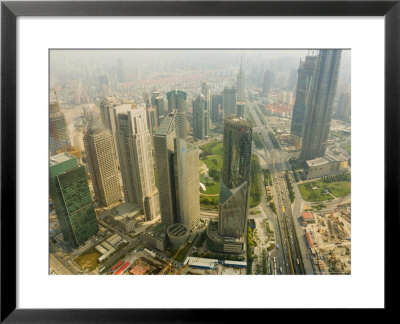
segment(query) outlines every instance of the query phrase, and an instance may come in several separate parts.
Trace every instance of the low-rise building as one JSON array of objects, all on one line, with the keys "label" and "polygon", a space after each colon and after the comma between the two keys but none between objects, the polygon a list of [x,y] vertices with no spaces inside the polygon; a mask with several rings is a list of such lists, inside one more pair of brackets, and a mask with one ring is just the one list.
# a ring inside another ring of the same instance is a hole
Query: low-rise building
[{"label": "low-rise building", "polygon": [[119,230],[124,233],[128,233],[133,232],[135,228],[139,218],[143,215],[143,212],[139,206],[133,203],[125,203],[109,211],[106,215],[106,219],[108,223]]},{"label": "low-rise building", "polygon": [[302,213],[302,218],[303,222],[309,223],[314,222],[314,216],[311,211],[307,211]]},{"label": "low-rise building", "polygon": [[326,156],[306,161],[303,175],[306,180],[340,173],[348,171],[347,161],[336,160],[332,158]]},{"label": "low-rise building", "polygon": [[168,243],[166,231],[166,226],[162,224],[158,224],[152,228],[143,236],[143,240],[148,247],[156,248],[157,249],[161,251],[165,251]]}]

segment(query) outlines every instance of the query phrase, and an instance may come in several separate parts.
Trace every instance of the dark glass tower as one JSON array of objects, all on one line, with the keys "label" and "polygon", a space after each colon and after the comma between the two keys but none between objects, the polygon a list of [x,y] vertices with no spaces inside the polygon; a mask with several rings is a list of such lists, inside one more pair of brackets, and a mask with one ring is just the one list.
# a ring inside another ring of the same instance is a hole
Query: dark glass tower
[{"label": "dark glass tower", "polygon": [[318,56],[306,56],[305,61],[301,62],[298,71],[298,75],[296,91],[295,102],[293,109],[292,121],[291,126],[291,136],[296,145],[300,145],[302,136],[304,123],[308,108],[306,103],[308,99],[310,92],[312,83],[314,80],[317,67],[318,60]]},{"label": "dark glass tower", "polygon": [[223,97],[223,103],[224,117],[235,115],[236,115],[236,111],[237,107],[236,108],[237,100],[237,92],[235,87],[226,87],[224,88]]},{"label": "dark glass tower", "polygon": [[50,158],[50,194],[53,201],[64,239],[76,248],[98,232],[99,229],[86,176],[85,168],[77,163],[76,158],[66,153],[60,153]]},{"label": "dark glass tower", "polygon": [[222,236],[240,237],[244,235],[246,230],[247,214],[250,183],[250,168],[252,149],[252,131],[253,125],[250,121],[234,116],[224,118],[223,157],[223,166],[221,172],[220,192],[219,201],[219,216],[218,233]]},{"label": "dark glass tower", "polygon": [[326,150],[332,114],[332,109],[338,78],[341,55],[341,50],[320,50],[319,55],[316,74],[307,102],[309,108],[307,114],[304,126],[302,149],[299,160],[303,162],[305,161],[324,156]]}]

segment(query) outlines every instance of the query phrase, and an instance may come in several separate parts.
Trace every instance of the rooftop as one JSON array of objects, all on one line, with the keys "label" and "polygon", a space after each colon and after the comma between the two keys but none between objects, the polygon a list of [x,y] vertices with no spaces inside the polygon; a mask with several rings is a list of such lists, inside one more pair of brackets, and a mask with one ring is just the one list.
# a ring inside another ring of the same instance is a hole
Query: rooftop
[{"label": "rooftop", "polygon": [[322,158],[318,158],[311,160],[306,161],[307,165],[310,166],[314,166],[327,164],[329,162],[326,159],[321,157]]},{"label": "rooftop", "polygon": [[50,166],[51,166],[67,161],[72,159],[76,159],[75,157],[70,154],[66,152],[63,152],[56,155],[51,156],[50,159]]},{"label": "rooftop", "polygon": [[174,116],[175,116],[174,112],[170,112],[167,116],[165,116],[162,122],[154,134],[160,136],[164,136],[168,134],[171,127],[172,126],[174,125]]},{"label": "rooftop", "polygon": [[312,219],[314,218],[313,215],[311,211],[306,211],[308,212],[303,212],[302,215],[303,219]]}]

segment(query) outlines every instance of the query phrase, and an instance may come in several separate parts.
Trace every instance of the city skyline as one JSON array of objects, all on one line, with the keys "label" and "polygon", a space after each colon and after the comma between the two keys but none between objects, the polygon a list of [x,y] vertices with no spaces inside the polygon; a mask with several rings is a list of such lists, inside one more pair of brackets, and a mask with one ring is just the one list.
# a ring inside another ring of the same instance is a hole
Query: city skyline
[{"label": "city skyline", "polygon": [[[50,134],[50,161],[75,161],[74,168],[79,176],[68,177],[69,168],[61,169],[57,175],[73,193],[70,197],[85,197],[85,207],[72,218],[62,210],[58,190],[50,190],[50,254],[64,265],[64,274],[108,274],[121,275],[156,274],[263,274],[268,275],[351,274],[351,94],[350,51],[341,49],[283,50],[128,50],[51,50],[50,55],[50,92],[49,112]],[[76,240],[71,234],[71,229],[65,219],[76,219],[75,231],[88,226]],[[50,263],[50,273],[56,272]]]}]

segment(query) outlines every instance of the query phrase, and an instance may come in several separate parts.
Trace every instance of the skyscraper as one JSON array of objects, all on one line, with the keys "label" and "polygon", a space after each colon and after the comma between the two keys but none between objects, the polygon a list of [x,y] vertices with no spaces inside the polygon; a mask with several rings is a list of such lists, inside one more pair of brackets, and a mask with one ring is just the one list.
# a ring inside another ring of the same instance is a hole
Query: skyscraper
[{"label": "skyscraper", "polygon": [[50,102],[49,117],[49,141],[50,155],[55,155],[58,150],[62,149],[71,145],[67,124],[64,116],[60,109],[58,102],[54,101]]},{"label": "skyscraper", "polygon": [[193,136],[195,140],[200,140],[208,137],[209,126],[209,122],[207,104],[205,97],[201,93],[193,102]]},{"label": "skyscraper", "polygon": [[151,139],[149,131],[147,127],[146,108],[142,107],[133,108],[130,104],[124,104],[113,108],[112,117],[114,121],[115,129],[114,133],[115,135],[123,184],[125,201],[136,203],[144,209],[146,220],[150,220],[159,215],[159,209],[158,192],[155,186]]},{"label": "skyscraper", "polygon": [[112,123],[113,121],[110,117],[110,112],[112,108],[118,106],[120,103],[115,97],[109,96],[103,99],[100,104],[100,113],[101,119],[105,128],[111,131],[113,130]]},{"label": "skyscraper", "polygon": [[236,116],[239,117],[244,118],[245,116],[245,103],[243,102],[237,102],[237,111]]},{"label": "skyscraper", "polygon": [[159,125],[164,117],[165,113],[164,102],[164,98],[160,96],[159,96],[155,98],[155,105],[157,109],[157,116],[159,123]]},{"label": "skyscraper", "polygon": [[237,100],[241,102],[246,102],[245,87],[245,74],[242,68],[242,57],[241,60],[240,69],[237,75]]},{"label": "skyscraper", "polygon": [[222,252],[243,253],[245,244],[247,229],[247,217],[250,183],[250,170],[252,142],[252,131],[253,125],[251,122],[239,117],[233,116],[224,118],[223,159],[223,166],[221,172],[220,190],[219,199],[219,211],[218,224],[211,222],[208,229],[208,240],[209,244],[213,250]]},{"label": "skyscraper", "polygon": [[206,101],[206,105],[208,118],[207,122],[208,126],[207,126],[209,129],[211,122],[211,117],[210,119],[211,111],[211,96],[208,84],[205,82],[203,82],[202,85],[201,89],[201,93]]},{"label": "skyscraper", "polygon": [[158,126],[158,119],[157,108],[154,104],[154,106],[146,107],[147,119],[148,128],[151,135],[154,133]]},{"label": "skyscraper", "polygon": [[233,116],[231,115],[236,115],[236,111],[237,107],[236,106],[237,100],[237,96],[236,89],[233,87],[225,87],[224,89],[223,96],[224,94],[223,101],[224,117]]},{"label": "skyscraper", "polygon": [[158,181],[158,186],[160,193],[160,203],[161,219],[163,224],[168,225],[178,223],[182,223],[191,228],[199,218],[200,207],[199,202],[199,173],[198,169],[199,159],[199,151],[195,146],[183,140],[178,138],[175,131],[176,129],[178,115],[174,110],[166,116],[154,135],[155,158],[157,167]]},{"label": "skyscraper", "polygon": [[317,67],[316,74],[308,100],[308,104],[309,108],[307,114],[304,126],[302,148],[299,160],[303,162],[309,160],[324,156],[326,149],[332,114],[332,106],[337,84],[341,55],[341,50],[320,50]]},{"label": "skyscraper", "polygon": [[274,81],[274,75],[272,71],[268,70],[264,73],[264,77],[262,87],[262,93],[264,97],[268,97]]},{"label": "skyscraper", "polygon": [[213,94],[211,97],[211,118],[212,122],[219,122],[222,120],[223,108],[223,95],[221,94]]},{"label": "skyscraper", "polygon": [[177,214],[176,207],[175,189],[173,165],[174,144],[174,140],[176,136],[177,119],[178,119],[176,111],[173,111],[168,113],[153,136],[155,160],[158,182],[158,189],[161,194],[159,197],[160,204],[161,220],[163,224],[170,225],[177,222],[176,215]]},{"label": "skyscraper", "polygon": [[306,56],[305,61],[300,61],[300,65],[298,71],[298,77],[296,90],[295,103],[293,109],[291,128],[291,137],[296,145],[301,145],[302,140],[303,128],[308,108],[307,102],[309,97],[312,84],[314,80],[317,67],[318,60],[318,56]]},{"label": "skyscraper", "polygon": [[187,95],[186,92],[175,90],[176,91],[171,91],[167,93],[168,105],[168,111],[176,110],[178,114],[178,121],[179,129],[175,131],[180,138],[185,140],[187,136],[187,120],[186,113],[187,109],[186,104],[186,99]]},{"label": "skyscraper", "polygon": [[87,160],[88,165],[91,177],[92,183],[96,198],[102,205],[107,206],[117,202],[122,196],[120,184],[111,131],[104,129],[104,127],[96,116],[91,115],[90,118],[88,128],[83,137]]},{"label": "skyscraper", "polygon": [[189,229],[192,228],[199,219],[200,215],[199,168],[199,151],[197,147],[179,138],[175,138],[174,143],[174,147],[175,151],[174,156],[174,177],[175,181],[177,218],[178,222],[186,225]]},{"label": "skyscraper", "polygon": [[76,158],[66,153],[61,153],[50,157],[50,180],[50,195],[54,204],[62,233],[65,241],[69,242],[72,247],[76,248],[98,232],[99,229],[86,176],[85,168],[79,164]]}]

